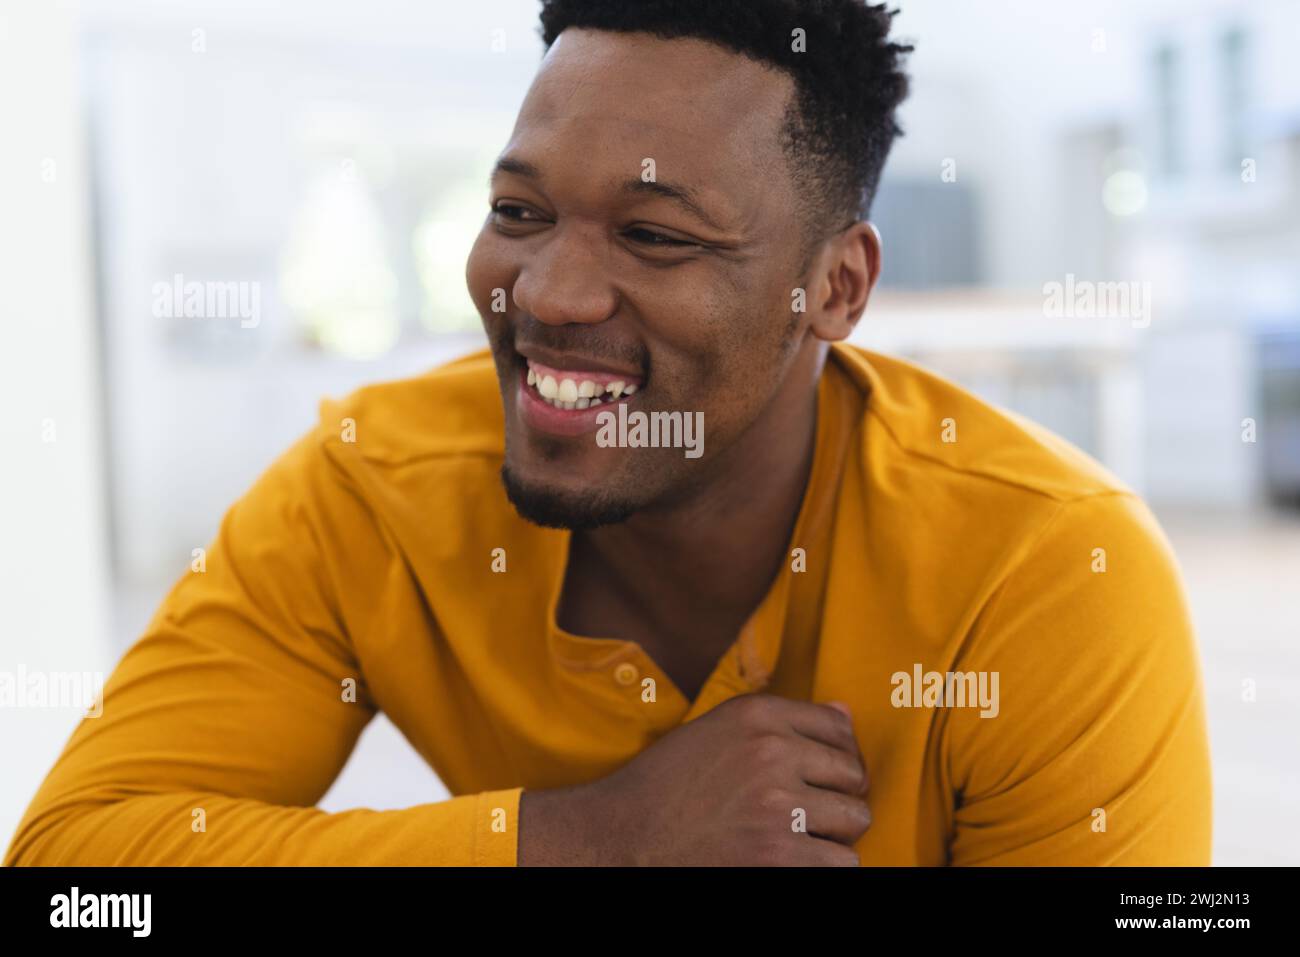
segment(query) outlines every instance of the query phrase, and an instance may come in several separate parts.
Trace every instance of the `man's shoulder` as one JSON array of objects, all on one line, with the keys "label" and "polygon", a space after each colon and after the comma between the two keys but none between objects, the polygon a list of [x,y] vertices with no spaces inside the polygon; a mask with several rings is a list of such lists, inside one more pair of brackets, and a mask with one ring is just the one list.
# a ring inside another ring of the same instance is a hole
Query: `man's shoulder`
[{"label": "man's shoulder", "polygon": [[935,487],[961,487],[969,492],[961,497],[968,502],[980,487],[1020,492],[1029,497],[1065,501],[1102,494],[1132,492],[1124,483],[1090,455],[1049,430],[1012,411],[1000,408],[936,373],[908,361],[840,343],[834,350],[835,361],[866,393],[863,451],[880,467],[905,472]]},{"label": "man's shoulder", "polygon": [[342,398],[321,401],[317,435],[323,443],[374,464],[398,466],[422,461],[473,456],[499,461],[504,449],[504,421],[497,376],[490,352],[484,348],[415,376],[363,386]]},{"label": "man's shoulder", "polygon": [[[937,640],[966,631],[995,594],[1013,579],[1044,598],[1064,584],[1087,584],[1108,561],[1120,558],[1128,570],[1140,565],[1145,573],[1113,576],[1114,596],[1161,592],[1175,608],[1179,579],[1172,550],[1154,515],[1137,494],[1092,457],[1042,427],[980,399],[967,390],[909,362],[850,347],[836,347],[836,361],[867,393],[855,468],[856,514],[867,562],[887,593],[915,602],[920,590],[930,589],[928,606],[945,610],[929,623]],[[900,605],[897,613],[904,620],[914,612]]]}]

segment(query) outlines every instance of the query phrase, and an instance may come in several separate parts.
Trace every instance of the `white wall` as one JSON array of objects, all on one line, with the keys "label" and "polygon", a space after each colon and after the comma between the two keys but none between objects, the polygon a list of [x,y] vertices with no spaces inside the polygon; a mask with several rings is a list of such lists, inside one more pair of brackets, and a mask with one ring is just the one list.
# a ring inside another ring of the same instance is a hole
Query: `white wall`
[{"label": "white wall", "polygon": [[[51,0],[17,0],[0,7],[0,242],[0,287],[5,338],[0,356],[0,604],[5,617],[0,636],[0,672],[34,671],[106,672],[110,664],[104,498],[102,486],[101,403],[96,365],[92,287],[88,266],[88,225],[85,157],[79,103],[76,23],[69,5]],[[74,708],[0,707],[0,842],[7,844],[23,810],[80,716]]]}]

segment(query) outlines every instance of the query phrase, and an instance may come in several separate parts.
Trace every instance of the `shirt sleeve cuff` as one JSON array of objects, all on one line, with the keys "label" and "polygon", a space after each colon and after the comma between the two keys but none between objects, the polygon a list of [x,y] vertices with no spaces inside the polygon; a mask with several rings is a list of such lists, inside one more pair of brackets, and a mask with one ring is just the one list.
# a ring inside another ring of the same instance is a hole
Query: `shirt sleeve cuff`
[{"label": "shirt sleeve cuff", "polygon": [[498,867],[517,867],[518,829],[518,815],[522,786],[510,789],[480,792],[477,796],[474,819],[474,844],[473,861],[475,866]]}]

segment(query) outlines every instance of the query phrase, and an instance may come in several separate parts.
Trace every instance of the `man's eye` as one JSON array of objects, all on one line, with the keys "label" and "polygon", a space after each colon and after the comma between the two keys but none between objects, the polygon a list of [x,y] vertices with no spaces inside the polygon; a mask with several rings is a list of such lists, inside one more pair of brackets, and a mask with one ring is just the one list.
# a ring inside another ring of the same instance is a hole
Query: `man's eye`
[{"label": "man's eye", "polygon": [[692,246],[697,244],[671,237],[645,229],[638,228],[627,231],[626,235],[638,242],[654,246]]},{"label": "man's eye", "polygon": [[492,213],[512,222],[523,222],[536,221],[523,218],[523,214],[529,212],[525,207],[507,203],[501,203],[492,207]]}]

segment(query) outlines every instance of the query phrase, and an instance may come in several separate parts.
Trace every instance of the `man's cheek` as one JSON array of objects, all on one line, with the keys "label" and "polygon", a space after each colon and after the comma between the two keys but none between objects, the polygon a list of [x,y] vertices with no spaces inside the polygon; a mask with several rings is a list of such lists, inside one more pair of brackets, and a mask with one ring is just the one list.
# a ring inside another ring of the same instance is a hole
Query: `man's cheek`
[{"label": "man's cheek", "polygon": [[517,271],[511,263],[495,253],[493,238],[480,236],[468,256],[466,268],[466,284],[471,297],[484,321],[503,319],[513,305],[511,300],[512,276],[517,275]]}]

